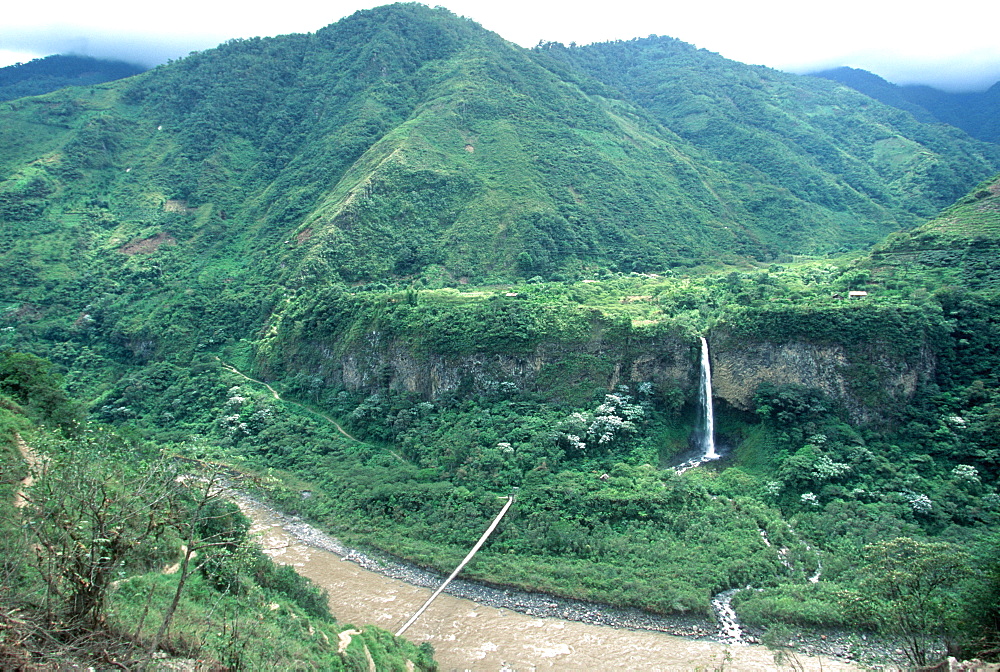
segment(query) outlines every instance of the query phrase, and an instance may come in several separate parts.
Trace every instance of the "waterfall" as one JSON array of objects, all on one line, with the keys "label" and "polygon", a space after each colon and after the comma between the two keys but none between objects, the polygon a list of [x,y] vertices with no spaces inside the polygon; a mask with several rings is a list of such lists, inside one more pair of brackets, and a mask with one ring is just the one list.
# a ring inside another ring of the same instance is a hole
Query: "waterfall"
[{"label": "waterfall", "polygon": [[707,340],[702,336],[701,343],[700,384],[699,391],[700,418],[702,423],[696,434],[700,440],[701,455],[690,459],[676,466],[675,470],[679,475],[706,462],[719,459],[720,455],[716,451],[714,436],[714,412],[713,408],[711,375],[708,346]]},{"label": "waterfall", "polygon": [[708,345],[706,338],[701,337],[700,400],[703,418],[703,430],[702,443],[704,451],[703,460],[712,460],[720,458],[715,448],[714,433],[714,414],[712,398],[712,391],[711,372]]}]

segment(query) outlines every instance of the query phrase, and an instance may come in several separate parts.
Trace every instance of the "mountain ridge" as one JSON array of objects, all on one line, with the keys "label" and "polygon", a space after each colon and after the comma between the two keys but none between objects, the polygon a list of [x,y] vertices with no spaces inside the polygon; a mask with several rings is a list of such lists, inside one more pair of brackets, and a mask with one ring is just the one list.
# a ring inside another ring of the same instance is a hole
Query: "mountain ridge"
[{"label": "mountain ridge", "polygon": [[[928,216],[968,188],[966,173],[980,180],[1000,168],[1000,150],[938,129],[928,129],[876,107],[844,115],[841,110],[870,100],[821,89],[811,80],[737,64],[664,37],[580,48],[524,50],[445,10],[396,5],[362,12],[312,34],[234,41],[107,87],[102,110],[81,104],[82,97],[14,104],[42,111],[48,133],[64,128],[63,148],[28,171],[61,196],[75,190],[57,171],[100,177],[110,187],[107,214],[122,223],[120,235],[142,235],[129,214],[169,200],[183,201],[214,225],[220,245],[269,245],[298,278],[335,275],[352,282],[388,277],[416,277],[433,266],[473,280],[573,273],[587,264],[642,271],[696,264],[718,256],[760,259],[857,247]],[[673,73],[672,99],[637,95],[638,79],[628,87],[601,82],[595,64],[604,52],[624,52],[650,73]],[[787,110],[761,102],[775,91],[817,99],[811,107]],[[733,112],[705,112],[706,95]],[[735,119],[757,108],[758,126]],[[692,74],[703,70],[717,78],[700,84]],[[3,191],[16,199],[17,189],[8,178]],[[30,123],[15,114],[11,125]]]},{"label": "mountain ridge", "polygon": [[0,68],[0,102],[27,96],[41,95],[68,86],[87,86],[129,77],[147,70],[145,67],[119,60],[102,59],[72,54],[56,54]]},{"label": "mountain ridge", "polygon": [[839,82],[884,103],[911,113],[920,121],[946,123],[963,130],[973,137],[992,143],[1000,142],[1000,124],[997,120],[1000,115],[1000,81],[984,91],[953,93],[944,91],[925,85],[911,85],[901,86],[891,83],[872,73],[854,68],[842,67],[809,74],[814,76]]}]

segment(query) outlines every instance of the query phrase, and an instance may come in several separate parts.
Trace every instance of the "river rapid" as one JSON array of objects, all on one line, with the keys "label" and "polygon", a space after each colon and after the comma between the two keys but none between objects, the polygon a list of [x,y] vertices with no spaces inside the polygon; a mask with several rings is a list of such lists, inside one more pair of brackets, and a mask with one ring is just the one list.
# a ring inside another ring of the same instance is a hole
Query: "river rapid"
[{"label": "river rapid", "polygon": [[[686,631],[694,637],[715,634],[713,625],[691,619],[661,619],[637,612],[619,611],[537,595],[484,588],[461,582],[455,590],[479,597],[476,591],[494,593],[489,602],[509,605],[519,611],[443,593],[407,631],[405,637],[417,643],[430,642],[442,671],[616,670],[777,670],[772,653],[763,646],[729,645],[716,641],[679,637],[652,630]],[[386,568],[384,563],[349,550],[334,539],[295,519],[288,518],[255,501],[243,498],[237,502],[251,521],[263,550],[278,563],[288,564],[329,592],[331,609],[343,627],[373,625],[395,632],[426,600],[441,578],[404,565]],[[844,661],[799,655],[799,669],[833,671],[862,669]],[[406,581],[360,566],[354,560],[382,566],[380,571],[405,576]],[[617,627],[596,623],[615,623]]]}]

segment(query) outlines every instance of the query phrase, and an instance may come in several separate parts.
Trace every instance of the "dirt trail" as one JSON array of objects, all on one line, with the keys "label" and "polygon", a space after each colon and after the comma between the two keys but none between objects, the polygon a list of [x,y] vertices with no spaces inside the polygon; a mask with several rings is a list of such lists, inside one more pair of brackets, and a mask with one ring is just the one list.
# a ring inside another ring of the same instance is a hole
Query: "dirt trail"
[{"label": "dirt trail", "polygon": [[[251,382],[262,385],[272,393],[274,399],[284,403],[296,406],[312,414],[319,416],[334,426],[337,431],[347,438],[357,442],[362,443],[361,441],[347,432],[339,423],[329,416],[306,405],[301,403],[285,399],[271,386],[264,381],[258,380],[248,376],[231,365],[216,357],[225,369]],[[404,457],[391,449],[387,449],[393,456],[403,462],[407,461]]]},{"label": "dirt trail", "polygon": [[[443,594],[407,632],[406,638],[417,643],[431,642],[442,671],[467,670],[477,671],[586,670],[593,672],[628,670],[703,670],[778,671],[771,652],[761,645],[731,646],[711,641],[686,639],[656,632],[629,630],[550,618],[539,618]],[[287,523],[272,510],[256,502],[244,500],[237,502],[252,521],[265,552],[277,562],[290,565],[328,591],[331,609],[345,627],[361,629],[370,624],[393,631],[425,601],[432,591],[367,570],[330,552],[309,546],[283,527]],[[843,661],[799,655],[796,669],[829,672],[844,672],[861,668]]]},{"label": "dirt trail", "polygon": [[361,634],[361,631],[354,629],[348,629],[338,634],[338,653],[342,654],[347,649],[351,642],[353,636]]},{"label": "dirt trail", "polygon": [[23,440],[21,436],[15,433],[14,437],[16,446],[23,459],[29,464],[29,474],[21,480],[21,486],[14,495],[14,506],[17,508],[22,508],[28,504],[29,500],[24,493],[25,489],[33,485],[34,481],[33,474],[38,472],[42,463],[40,459],[37,455]]},{"label": "dirt trail", "polygon": [[216,359],[220,362],[225,369],[251,382],[262,385],[272,393],[274,399],[286,403],[297,406],[309,412],[317,415],[323,418],[333,425],[342,435],[354,441],[360,441],[351,435],[338,423],[332,418],[301,403],[284,399],[274,388],[264,381],[255,379],[245,374],[217,357]]}]

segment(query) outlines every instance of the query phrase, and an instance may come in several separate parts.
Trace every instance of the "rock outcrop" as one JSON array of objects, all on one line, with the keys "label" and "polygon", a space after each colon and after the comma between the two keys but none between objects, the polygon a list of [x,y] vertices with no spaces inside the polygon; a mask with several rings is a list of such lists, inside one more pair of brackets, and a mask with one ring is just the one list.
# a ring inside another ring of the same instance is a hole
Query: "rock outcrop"
[{"label": "rock outcrop", "polygon": [[800,341],[772,342],[741,341],[722,333],[711,339],[713,370],[713,389],[715,396],[742,410],[752,410],[754,395],[760,384],[766,382],[778,385],[791,384],[819,390],[832,399],[843,404],[853,421],[864,423],[880,419],[886,404],[910,399],[921,383],[933,376],[935,365],[933,357],[925,351],[916,363],[888,353],[886,348],[873,344],[819,344]]},{"label": "rock outcrop", "polygon": [[[389,390],[413,393],[429,400],[451,393],[527,392],[569,401],[590,399],[596,389],[650,382],[663,390],[678,390],[688,399],[695,399],[698,376],[698,340],[671,335],[622,341],[596,336],[585,342],[542,343],[526,353],[479,352],[465,355],[444,355],[369,332],[362,346],[310,342],[296,343],[295,352],[276,364],[284,371],[270,370],[269,375],[307,375],[325,386],[367,393]],[[741,410],[753,410],[753,398],[761,383],[798,385],[820,391],[843,406],[853,421],[864,423],[877,422],[892,403],[910,399],[921,384],[934,377],[935,359],[928,349],[907,359],[881,343],[823,343],[792,339],[780,342],[739,338],[721,329],[710,335],[714,396]]]},{"label": "rock outcrop", "polygon": [[458,356],[429,353],[397,341],[384,342],[375,334],[371,334],[366,348],[352,349],[339,356],[327,343],[301,343],[295,356],[284,363],[286,374],[302,373],[322,379],[324,385],[371,393],[382,390],[405,391],[430,399],[455,391],[486,392],[506,391],[548,394],[560,398],[592,395],[595,389],[648,382],[670,389],[678,388],[686,394],[693,391],[697,381],[697,362],[693,342],[672,338],[659,338],[623,345],[596,339],[581,343],[540,344],[532,352],[517,354],[484,352]]}]

